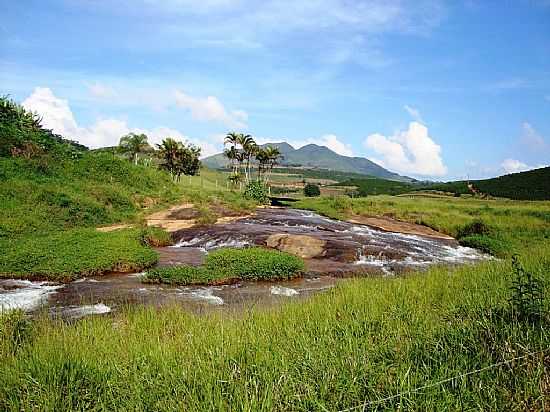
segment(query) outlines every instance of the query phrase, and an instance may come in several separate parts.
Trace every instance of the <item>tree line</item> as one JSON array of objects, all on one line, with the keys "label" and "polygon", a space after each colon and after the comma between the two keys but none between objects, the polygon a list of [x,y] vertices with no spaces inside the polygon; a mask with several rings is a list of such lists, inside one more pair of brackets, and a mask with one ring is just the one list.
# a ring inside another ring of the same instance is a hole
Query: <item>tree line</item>
[{"label": "tree line", "polygon": [[200,148],[192,144],[186,144],[169,137],[164,139],[161,144],[156,144],[156,149],[148,143],[148,137],[144,134],[131,133],[121,137],[116,151],[126,156],[137,165],[140,162],[146,165],[150,165],[153,159],[157,160],[159,168],[168,171],[172,176],[175,181],[179,181],[182,175],[194,175],[198,174],[201,164],[199,159],[201,152]]}]

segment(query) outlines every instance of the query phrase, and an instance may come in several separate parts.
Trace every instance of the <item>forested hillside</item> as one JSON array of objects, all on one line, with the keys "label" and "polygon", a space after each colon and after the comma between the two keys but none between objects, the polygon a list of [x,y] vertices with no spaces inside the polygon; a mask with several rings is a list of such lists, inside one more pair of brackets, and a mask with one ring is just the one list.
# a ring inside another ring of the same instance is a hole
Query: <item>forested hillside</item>
[{"label": "forested hillside", "polygon": [[[506,175],[490,179],[478,180],[474,180],[469,182],[475,190],[488,195],[519,200],[550,200],[550,167],[546,167],[529,171]],[[461,194],[471,194],[472,192],[468,187],[468,182],[464,181],[455,181],[457,182],[440,183],[421,187],[421,189],[438,190]]]}]

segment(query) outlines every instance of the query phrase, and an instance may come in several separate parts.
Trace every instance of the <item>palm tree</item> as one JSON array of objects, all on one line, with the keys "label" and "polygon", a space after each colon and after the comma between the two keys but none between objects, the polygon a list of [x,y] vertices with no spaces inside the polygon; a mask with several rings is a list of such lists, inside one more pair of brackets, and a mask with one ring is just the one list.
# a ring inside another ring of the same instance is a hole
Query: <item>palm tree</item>
[{"label": "palm tree", "polygon": [[265,150],[265,154],[264,155],[267,165],[267,169],[266,180],[268,180],[274,166],[277,165],[282,157],[280,150],[278,147],[271,146],[267,146],[264,150]]},{"label": "palm tree", "polygon": [[235,146],[231,146],[229,149],[225,149],[223,153],[225,157],[226,157],[230,160],[232,172],[234,174],[238,173],[238,162],[239,152],[236,148]]},{"label": "palm tree", "polygon": [[251,135],[245,135],[241,134],[240,139],[240,143],[242,147],[243,158],[246,163],[245,168],[245,174],[246,180],[248,183],[251,179],[251,169],[252,159],[256,154],[259,148],[259,147],[254,140]]},{"label": "palm tree", "polygon": [[229,144],[231,149],[223,151],[225,156],[230,160],[233,173],[237,173],[238,167],[237,160],[238,158],[237,153],[238,151],[237,146],[239,143],[240,138],[240,134],[235,132],[229,132],[226,136],[224,140],[224,145]]},{"label": "palm tree", "polygon": [[240,134],[235,132],[229,132],[226,136],[224,140],[224,145],[227,144],[228,144],[235,147],[238,143],[239,145]]},{"label": "palm tree", "polygon": [[148,137],[144,134],[140,134],[130,133],[120,138],[118,149],[120,152],[128,155],[130,159],[133,159],[134,163],[137,165],[139,159],[139,155],[146,152],[152,150],[151,146],[147,142]]}]

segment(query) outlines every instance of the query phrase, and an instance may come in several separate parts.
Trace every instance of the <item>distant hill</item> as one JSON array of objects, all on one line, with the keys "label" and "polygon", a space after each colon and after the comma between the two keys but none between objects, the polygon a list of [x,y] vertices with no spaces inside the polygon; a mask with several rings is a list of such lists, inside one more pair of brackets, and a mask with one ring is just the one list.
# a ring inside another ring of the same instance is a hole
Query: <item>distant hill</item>
[{"label": "distant hill", "polygon": [[[546,167],[524,172],[510,174],[494,178],[481,180],[473,180],[469,182],[473,185],[473,188],[482,193],[497,197],[502,197],[520,200],[550,200],[550,167]],[[423,186],[421,189],[438,190],[461,194],[471,194],[467,181],[455,181],[457,182],[439,183]]]},{"label": "distant hill", "polygon": [[[403,181],[412,181],[413,179],[399,175],[389,171],[373,162],[363,157],[349,157],[338,154],[324,146],[320,146],[315,144],[310,144],[297,149],[285,142],[269,143],[261,146],[274,146],[278,147],[283,156],[281,163],[283,166],[330,170],[343,172],[347,172],[378,177],[392,180]],[[228,167],[228,161],[221,153],[203,159],[202,162],[208,167],[216,169],[222,169]]]}]

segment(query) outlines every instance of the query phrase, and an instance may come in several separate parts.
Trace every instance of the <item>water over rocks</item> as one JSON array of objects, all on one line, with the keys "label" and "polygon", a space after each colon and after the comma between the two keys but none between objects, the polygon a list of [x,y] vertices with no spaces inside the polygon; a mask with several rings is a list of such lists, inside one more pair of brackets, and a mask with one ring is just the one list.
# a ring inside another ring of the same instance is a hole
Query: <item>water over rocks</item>
[{"label": "water over rocks", "polygon": [[288,209],[258,209],[255,215],[207,226],[195,227],[175,232],[176,246],[159,248],[161,266],[182,265],[200,265],[208,251],[223,247],[246,247],[256,245],[279,249],[305,258],[308,273],[304,278],[277,282],[240,282],[230,285],[202,287],[176,287],[169,285],[141,284],[139,274],[115,274],[81,279],[68,284],[58,284],[11,279],[0,280],[0,310],[21,309],[28,312],[47,311],[53,316],[71,319],[92,315],[104,315],[128,305],[136,304],[158,306],[177,304],[191,311],[199,313],[208,310],[240,309],[258,305],[271,305],[283,301],[307,298],[311,294],[331,288],[343,277],[361,274],[389,276],[438,264],[460,264],[478,261],[488,257],[475,250],[461,246],[452,238],[390,232],[364,225],[332,220],[307,211]]}]

